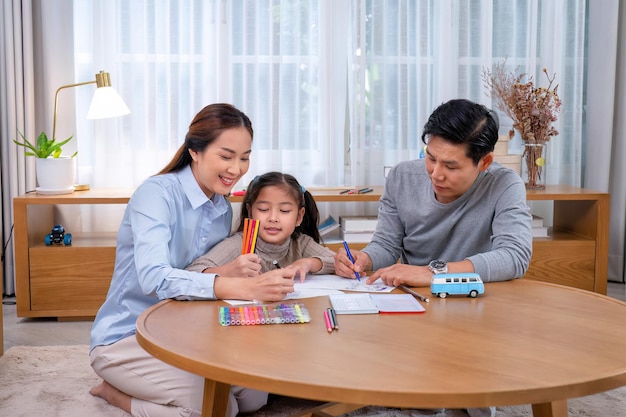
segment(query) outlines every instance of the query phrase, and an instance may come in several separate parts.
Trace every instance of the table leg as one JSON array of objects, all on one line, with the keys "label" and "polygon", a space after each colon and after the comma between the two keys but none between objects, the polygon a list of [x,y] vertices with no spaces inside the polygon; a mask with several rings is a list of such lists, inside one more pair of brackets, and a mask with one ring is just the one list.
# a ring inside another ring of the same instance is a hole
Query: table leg
[{"label": "table leg", "polygon": [[204,394],[202,412],[202,417],[226,417],[230,389],[230,385],[222,383],[205,378],[204,389]]},{"label": "table leg", "polygon": [[548,403],[541,403],[532,405],[533,417],[567,417],[568,415],[567,400],[561,400],[559,401],[555,401]]}]

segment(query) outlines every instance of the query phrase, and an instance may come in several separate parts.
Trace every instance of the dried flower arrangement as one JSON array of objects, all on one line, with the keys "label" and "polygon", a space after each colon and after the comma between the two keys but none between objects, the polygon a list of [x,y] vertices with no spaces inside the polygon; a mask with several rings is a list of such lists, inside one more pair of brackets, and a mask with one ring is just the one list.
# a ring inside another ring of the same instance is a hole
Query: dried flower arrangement
[{"label": "dried flower arrangement", "polygon": [[[493,70],[483,69],[482,76],[484,84],[490,91],[491,96],[495,101],[497,107],[513,120],[513,129],[518,130],[525,145],[523,157],[527,164],[528,172],[528,180],[526,184],[528,188],[543,188],[542,171],[545,161],[543,157],[543,145],[559,132],[552,125],[558,119],[561,103],[558,93],[558,85],[553,86],[556,75],[549,76],[547,69],[542,69],[548,81],[548,87],[536,87],[533,77],[523,73],[516,75],[505,70],[506,60],[494,64]],[[515,131],[511,130],[508,135],[513,136]]]}]

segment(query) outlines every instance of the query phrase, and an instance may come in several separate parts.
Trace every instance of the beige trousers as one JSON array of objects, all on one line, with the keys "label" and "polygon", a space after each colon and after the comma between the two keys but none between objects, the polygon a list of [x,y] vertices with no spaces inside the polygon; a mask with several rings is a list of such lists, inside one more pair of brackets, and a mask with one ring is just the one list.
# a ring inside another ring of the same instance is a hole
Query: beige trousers
[{"label": "beige trousers", "polygon": [[[95,347],[90,354],[91,366],[98,375],[113,386],[132,397],[131,406],[131,414],[135,417],[182,417],[201,416],[204,382],[204,378],[171,366],[152,356],[139,345],[134,334],[111,345]],[[240,412],[254,412],[267,403],[268,393],[246,388],[232,386],[230,393],[227,416],[234,417]]]}]

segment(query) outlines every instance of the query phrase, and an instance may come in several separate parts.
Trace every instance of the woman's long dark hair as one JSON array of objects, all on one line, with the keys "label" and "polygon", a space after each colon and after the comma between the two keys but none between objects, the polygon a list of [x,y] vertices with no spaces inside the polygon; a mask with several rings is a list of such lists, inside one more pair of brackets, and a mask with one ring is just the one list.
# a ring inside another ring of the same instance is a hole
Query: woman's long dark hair
[{"label": "woman's long dark hair", "polygon": [[232,105],[224,103],[215,103],[205,107],[195,116],[190,125],[186,135],[184,144],[179,148],[172,159],[158,174],[162,174],[176,172],[191,164],[192,160],[189,150],[201,152],[218,138],[221,133],[228,129],[234,128],[245,127],[253,138],[253,131],[250,119],[242,112]]},{"label": "woman's long dark hair", "polygon": [[243,231],[244,227],[244,219],[250,217],[250,209],[263,188],[269,186],[285,187],[298,203],[298,208],[305,207],[304,215],[300,226],[296,227],[290,238],[295,239],[302,233],[310,236],[319,244],[321,239],[318,228],[319,212],[316,203],[310,192],[306,191],[292,175],[278,172],[268,172],[253,179],[247,188],[241,207],[241,212],[240,221],[237,231]]}]

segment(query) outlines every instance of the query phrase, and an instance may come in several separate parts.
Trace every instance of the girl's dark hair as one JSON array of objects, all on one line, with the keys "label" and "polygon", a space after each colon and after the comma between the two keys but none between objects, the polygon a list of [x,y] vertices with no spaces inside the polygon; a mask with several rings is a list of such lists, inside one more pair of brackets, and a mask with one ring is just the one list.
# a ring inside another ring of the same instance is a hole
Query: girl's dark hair
[{"label": "girl's dark hair", "polygon": [[453,144],[467,144],[466,154],[477,165],[481,158],[493,151],[498,138],[498,118],[496,113],[482,105],[465,99],[455,99],[442,104],[431,114],[425,125],[421,139],[423,143],[427,145],[427,137],[438,136]]},{"label": "girl's dark hair", "polygon": [[250,119],[242,112],[230,104],[222,103],[215,103],[204,107],[194,118],[191,123],[183,145],[177,151],[172,160],[158,173],[161,174],[176,172],[191,164],[192,159],[189,150],[200,152],[204,151],[206,147],[215,141],[221,133],[228,129],[242,127],[246,127],[252,139],[253,131]]},{"label": "girl's dark hair", "polygon": [[300,185],[296,178],[291,175],[278,172],[268,172],[253,179],[248,186],[241,205],[241,212],[240,221],[237,231],[243,231],[244,227],[244,219],[251,217],[249,209],[256,200],[260,192],[264,187],[271,186],[276,186],[285,188],[298,203],[298,208],[305,207],[304,215],[300,226],[296,227],[290,238],[297,239],[301,232],[310,236],[319,244],[321,240],[318,228],[319,212],[313,196]]}]

